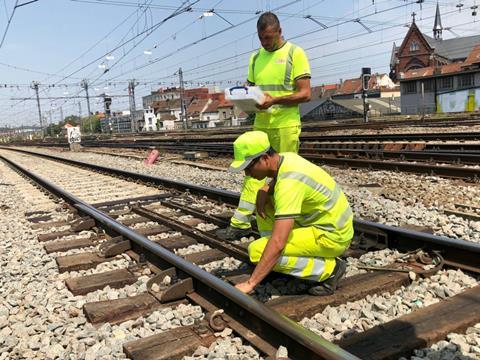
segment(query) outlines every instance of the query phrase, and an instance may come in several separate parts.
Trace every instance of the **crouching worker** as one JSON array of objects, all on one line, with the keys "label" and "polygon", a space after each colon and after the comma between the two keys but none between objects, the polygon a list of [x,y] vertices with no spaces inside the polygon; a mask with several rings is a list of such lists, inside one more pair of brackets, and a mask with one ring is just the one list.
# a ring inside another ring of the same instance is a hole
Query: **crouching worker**
[{"label": "crouching worker", "polygon": [[248,250],[250,259],[256,266],[249,280],[235,286],[245,293],[251,292],[272,270],[313,282],[309,292],[313,295],[333,295],[346,269],[346,262],[335,258],[342,255],[349,245],[353,236],[353,215],[345,194],[331,176],[320,167],[293,153],[277,153],[271,148],[267,135],[259,131],[250,131],[240,136],[234,143],[234,159],[228,171],[237,172],[244,171],[246,175],[259,180],[271,177],[271,182],[258,191],[256,207],[258,228],[262,237],[250,244]]}]

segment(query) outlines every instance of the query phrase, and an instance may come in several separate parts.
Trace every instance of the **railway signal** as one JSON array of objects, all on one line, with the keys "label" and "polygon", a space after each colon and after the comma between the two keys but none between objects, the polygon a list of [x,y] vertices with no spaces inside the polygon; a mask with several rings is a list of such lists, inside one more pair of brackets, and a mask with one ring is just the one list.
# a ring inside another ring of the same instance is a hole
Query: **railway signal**
[{"label": "railway signal", "polygon": [[365,67],[362,70],[361,80],[362,82],[362,92],[363,106],[363,110],[364,122],[368,122],[368,117],[369,105],[367,99],[368,86],[371,76],[371,68]]}]

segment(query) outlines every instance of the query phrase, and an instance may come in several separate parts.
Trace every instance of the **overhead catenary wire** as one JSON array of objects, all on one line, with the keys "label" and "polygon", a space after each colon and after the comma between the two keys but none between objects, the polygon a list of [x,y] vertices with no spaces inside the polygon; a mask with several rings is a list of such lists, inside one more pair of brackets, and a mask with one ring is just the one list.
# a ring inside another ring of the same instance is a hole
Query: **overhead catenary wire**
[{"label": "overhead catenary wire", "polygon": [[[188,48],[206,40],[223,32],[232,28],[233,27],[229,27],[225,29],[218,31],[215,33],[183,46],[170,53],[152,60],[145,64],[137,67],[128,72],[131,72],[143,69],[172,56]],[[337,26],[348,23],[353,21],[353,19],[348,19],[350,20],[344,22],[340,24],[332,25],[333,26]],[[253,19],[248,19],[236,25],[237,27]],[[276,11],[280,8],[286,7],[282,6],[275,9],[272,9],[272,11]],[[298,37],[299,35],[294,36],[288,39],[293,39]],[[126,74],[123,74],[111,79],[115,79]],[[314,33],[325,29],[316,30],[311,33]],[[389,9],[396,9],[400,6],[398,6]],[[364,16],[364,17],[373,15],[372,14],[368,14]],[[292,5],[290,3],[285,6]],[[411,4],[410,2],[406,5]],[[291,3],[298,2],[295,1]],[[255,19],[256,17],[252,18]]]},{"label": "overhead catenary wire", "polygon": [[[109,81],[112,82],[117,80],[119,78],[117,78],[113,80],[112,79],[108,79],[105,81]],[[211,68],[211,64],[205,64],[205,67],[209,67],[210,66]],[[235,57],[232,57],[232,62],[235,61]],[[165,77],[165,79],[170,79],[171,77],[170,75],[169,77]],[[150,83],[154,83],[154,81],[150,81]],[[185,70],[185,73],[187,70],[189,69]],[[250,52],[249,50],[247,53]],[[99,87],[101,87],[100,85]]]}]

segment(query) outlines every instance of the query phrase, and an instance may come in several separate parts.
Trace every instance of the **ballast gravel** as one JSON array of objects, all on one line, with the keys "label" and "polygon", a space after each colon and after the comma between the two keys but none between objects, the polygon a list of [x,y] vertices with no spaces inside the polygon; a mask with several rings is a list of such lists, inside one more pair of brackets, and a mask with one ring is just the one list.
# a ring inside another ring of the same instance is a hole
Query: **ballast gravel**
[{"label": "ballast gravel", "polygon": [[460,334],[454,333],[448,334],[447,339],[440,341],[428,348],[414,350],[414,355],[408,358],[401,357],[400,360],[418,360],[422,359],[435,360],[465,360],[480,359],[480,322],[472,327],[467,328],[465,334]]},{"label": "ballast gravel", "polygon": [[443,270],[427,279],[420,278],[414,281],[408,287],[403,287],[392,294],[387,293],[370,295],[363,299],[333,307],[328,306],[321,312],[310,318],[302,319],[301,324],[329,340],[339,340],[350,336],[355,333],[362,332],[373,327],[412,312],[417,309],[425,307],[457,294],[468,288],[478,285],[477,279],[464,273],[460,270]]},{"label": "ballast gravel", "polygon": [[[453,215],[448,216],[443,213],[444,209],[451,208],[454,203],[469,204],[479,206],[480,188],[477,184],[429,176],[417,175],[397,172],[343,169],[325,166],[324,168],[330,173],[342,187],[347,195],[357,217],[390,225],[400,226],[411,225],[431,228],[434,234],[457,238],[480,243],[480,222],[467,220]],[[243,175],[207,170],[184,165],[173,164],[161,158],[152,166],[146,166],[139,160],[121,158],[113,156],[84,152],[75,153],[33,148],[34,151],[97,164],[108,164],[112,167],[193,183],[199,185],[234,191],[240,191],[243,181]],[[177,171],[171,171],[174,166]]]},{"label": "ballast gravel", "polygon": [[[87,322],[82,310],[83,304],[89,300],[88,296],[73,296],[65,287],[64,279],[80,272],[59,274],[53,254],[45,254],[42,243],[38,242],[36,232],[30,229],[31,223],[24,218],[23,213],[37,210],[29,201],[41,193],[36,189],[31,189],[29,197],[17,189],[15,184],[24,184],[25,180],[0,162],[0,184],[13,184],[7,187],[0,185],[0,230],[2,237],[0,244],[0,265],[2,269],[0,282],[0,359],[80,359],[93,360],[124,359],[123,343],[148,336],[177,327],[193,323],[197,319],[202,319],[204,315],[200,307],[183,304],[174,309],[168,308],[156,311],[147,316],[115,325],[105,324],[97,329]],[[148,279],[148,274],[140,276],[137,283],[123,289],[123,293],[107,288],[89,295],[95,300],[114,298],[138,292]],[[42,207],[53,211],[57,205],[52,203],[52,207]],[[123,266],[130,262],[122,257]]]}]

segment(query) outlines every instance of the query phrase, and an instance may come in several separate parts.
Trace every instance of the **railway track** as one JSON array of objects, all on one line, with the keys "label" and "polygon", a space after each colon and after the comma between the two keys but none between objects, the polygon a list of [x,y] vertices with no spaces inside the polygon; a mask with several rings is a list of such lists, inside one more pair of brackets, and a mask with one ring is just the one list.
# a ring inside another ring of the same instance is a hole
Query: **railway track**
[{"label": "railway track", "polygon": [[[249,267],[221,272],[222,279],[203,272],[191,263],[203,264],[229,256],[239,261],[246,261],[245,244],[227,244],[219,242],[208,230],[206,223],[225,226],[224,205],[218,211],[218,202],[234,204],[239,200],[236,194],[88,164],[64,160],[63,164],[49,163],[54,157],[45,157],[42,163],[3,150],[2,157],[14,167],[69,204],[76,218],[53,222],[52,214],[29,214],[32,226],[50,230],[39,235],[38,241],[45,241],[45,249],[50,253],[70,252],[87,247],[97,247],[94,251],[77,253],[56,257],[59,271],[84,271],[96,265],[112,261],[126,253],[131,261],[130,267],[66,279],[67,287],[75,294],[89,293],[106,287],[121,287],[138,281],[138,275],[148,267],[156,275],[146,283],[146,291],[134,297],[86,303],[83,308],[87,318],[94,323],[117,322],[147,314],[154,309],[186,301],[200,306],[208,321],[195,323],[125,344],[124,351],[130,357],[139,359],[181,356],[192,353],[199,346],[214,341],[214,333],[228,327],[252,344],[261,354],[274,356],[279,345],[286,345],[292,358],[375,358],[394,358],[442,339],[451,331],[462,331],[480,321],[473,314],[480,295],[478,287],[447,297],[451,300],[417,310],[414,316],[401,317],[342,340],[335,345],[302,330],[299,326],[285,320],[278,314],[284,314],[297,321],[317,313],[328,306],[333,307],[349,301],[357,301],[368,295],[386,291],[393,292],[409,284],[415,276],[430,276],[415,268],[396,263],[388,267],[404,266],[394,271],[383,269],[349,277],[335,296],[320,298],[299,294],[283,296],[269,301],[264,305],[236,292],[227,284],[241,281],[249,271]],[[446,266],[479,273],[478,258],[480,247],[476,244],[358,220],[355,224],[357,242],[350,254],[356,256],[387,247],[406,252],[421,248],[440,250]],[[209,249],[180,258],[171,252],[200,243],[207,244]],[[375,343],[376,357],[364,357],[372,352],[372,339],[379,330],[393,335],[382,343]],[[405,342],[398,332],[420,330],[412,340]],[[439,324],[439,313],[450,320]],[[87,168],[103,172],[91,175]],[[48,162],[51,169],[45,171],[43,162]],[[90,231],[89,237],[78,234],[82,231]],[[461,312],[459,308],[468,308],[468,315]],[[71,179],[65,180],[65,173],[71,173]],[[111,173],[122,178],[111,180]],[[453,308],[457,311],[455,320],[451,313]],[[70,165],[83,166],[80,171]],[[195,194],[212,199],[206,201]],[[403,345],[398,347],[398,339],[402,339]],[[63,187],[76,194],[66,193]],[[99,191],[100,184],[108,184]],[[197,229],[201,223],[205,231]],[[172,236],[159,236],[167,232]]]},{"label": "railway track", "polygon": [[[376,170],[383,170],[405,172],[461,179],[475,182],[480,179],[480,154],[476,153],[450,152],[445,152],[433,150],[427,151],[400,151],[321,148],[317,148],[313,143],[300,147],[300,154],[313,163],[358,169],[365,168]],[[227,144],[189,145],[163,145],[157,146],[141,144],[90,144],[89,147],[105,147],[135,149],[156,148],[163,151],[175,153],[182,153],[189,151],[207,152],[211,155],[223,155],[232,153],[232,147]]]},{"label": "railway track", "polygon": [[[409,133],[338,135],[320,135],[307,132],[301,135],[302,144],[299,152],[309,160],[321,164],[344,167],[407,172],[478,181],[480,177],[480,145],[478,141],[480,137],[479,132],[421,133]],[[232,134],[228,134],[174,139],[167,137],[152,139],[140,137],[132,139],[106,140],[83,140],[83,147],[97,147],[142,149],[155,148],[165,151],[177,153],[188,151],[196,151],[207,152],[212,155],[232,155],[232,143],[235,138]],[[68,146],[60,143],[56,146]],[[49,146],[44,142],[41,146]]]}]

